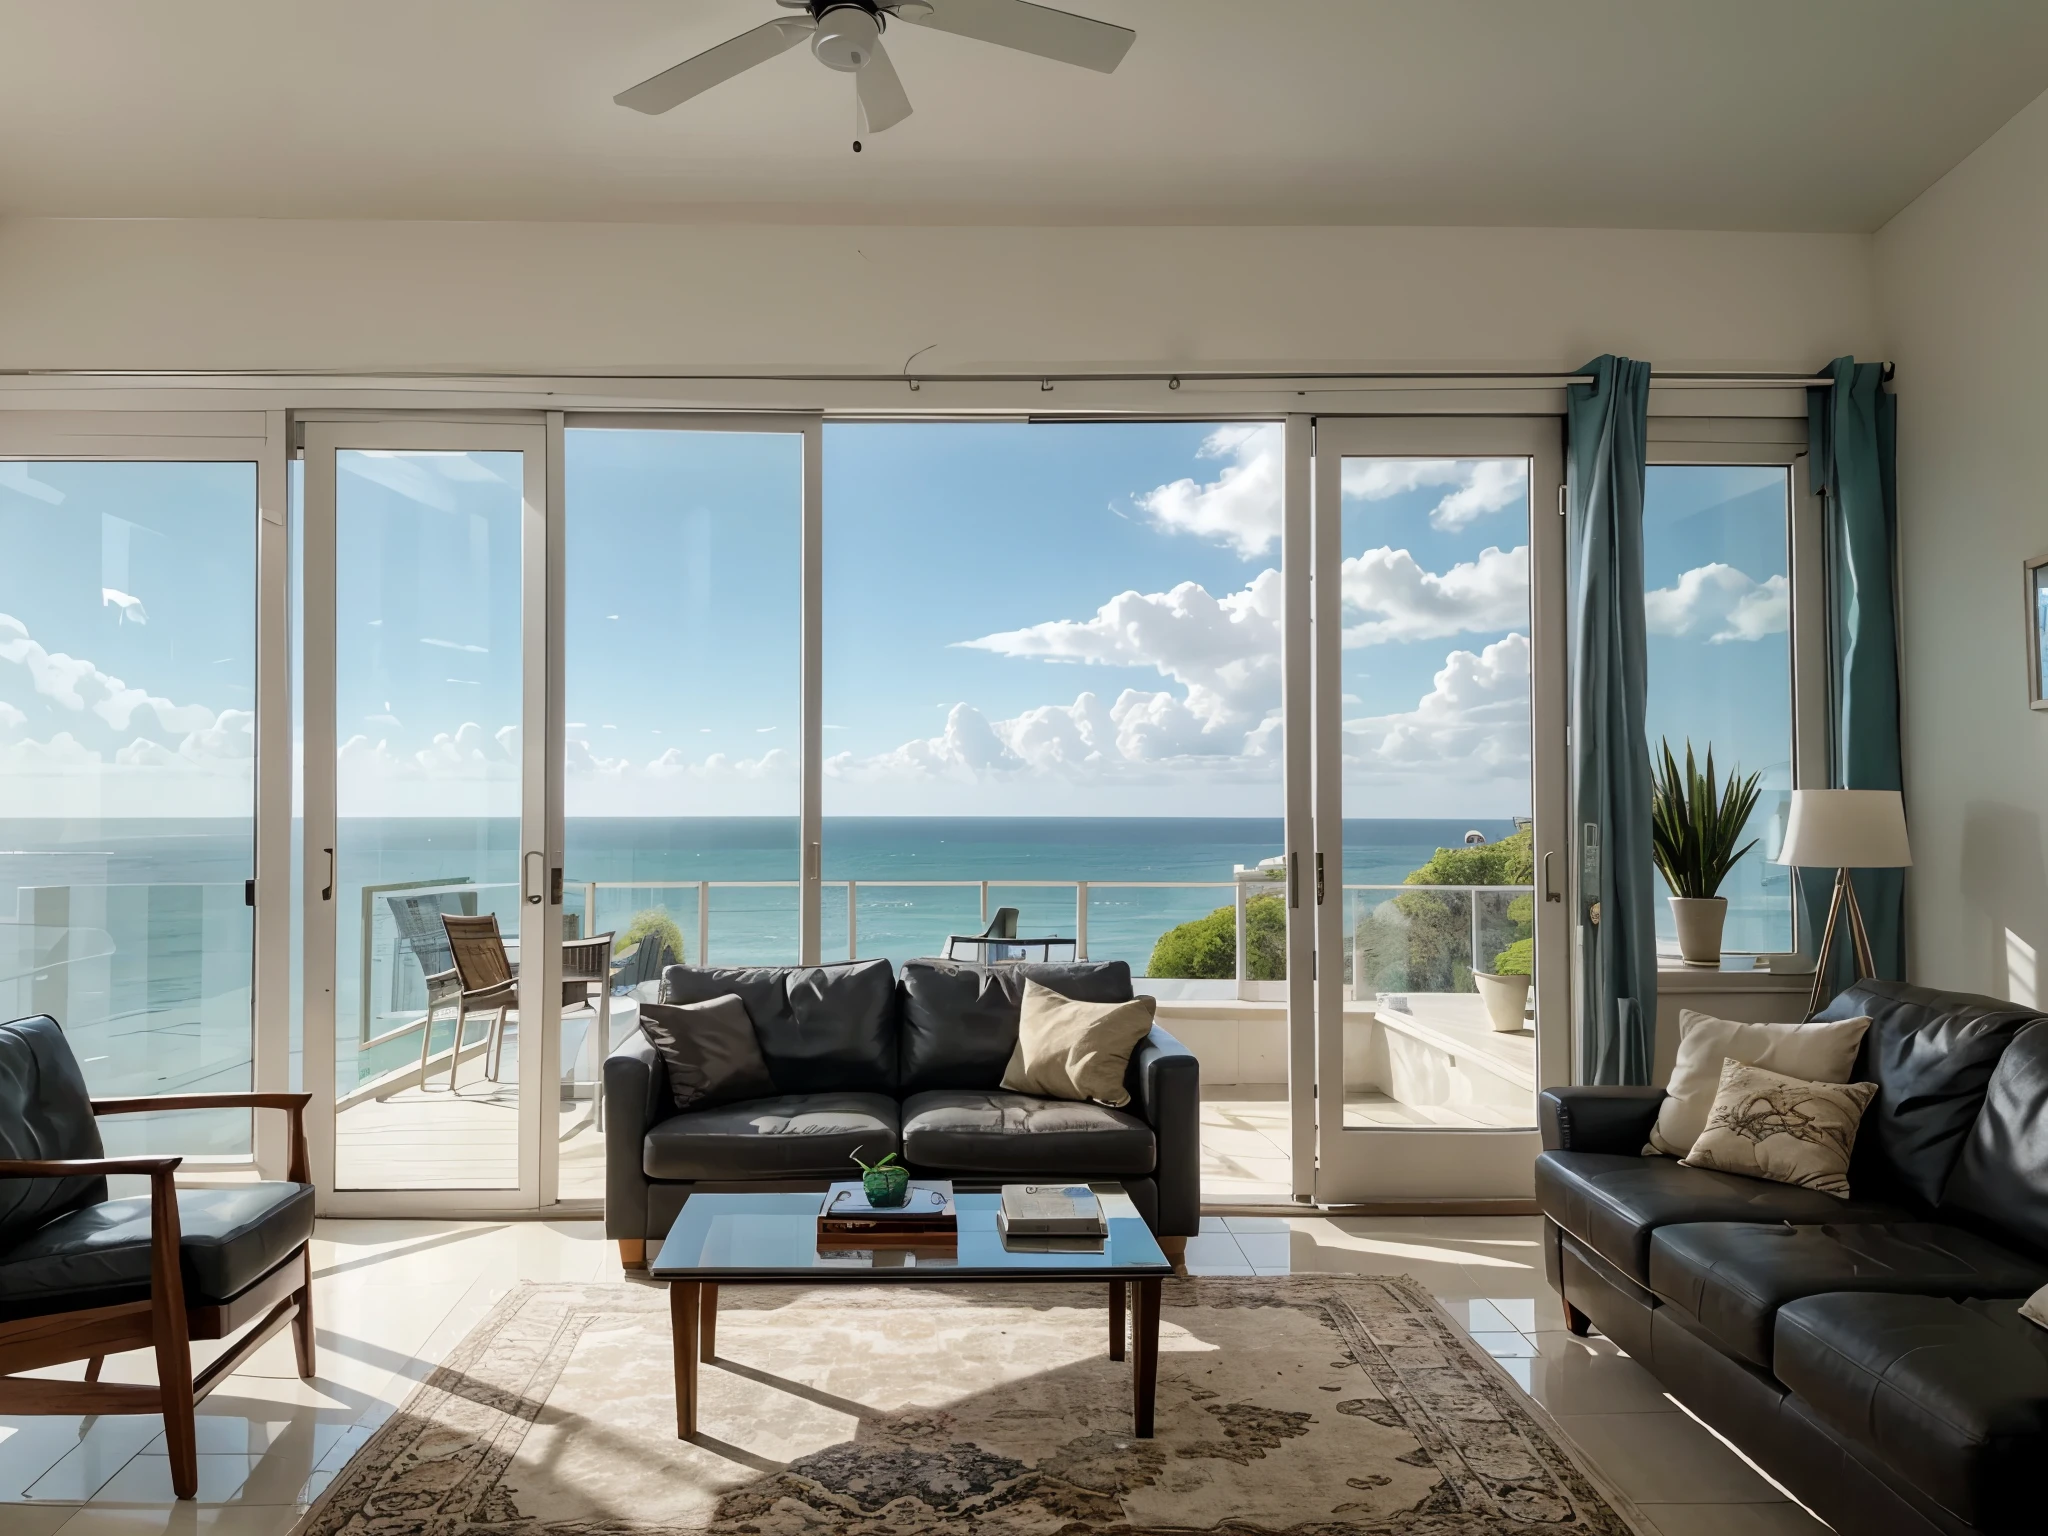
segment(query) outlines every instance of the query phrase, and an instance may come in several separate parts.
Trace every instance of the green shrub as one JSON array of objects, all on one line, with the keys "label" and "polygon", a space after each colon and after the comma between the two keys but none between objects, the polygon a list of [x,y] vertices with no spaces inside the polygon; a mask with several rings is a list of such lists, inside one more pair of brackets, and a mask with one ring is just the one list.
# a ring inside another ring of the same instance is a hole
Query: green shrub
[{"label": "green shrub", "polygon": [[1531,975],[1533,971],[1533,938],[1522,938],[1499,952],[1495,957],[1492,969],[1494,974],[1505,975]]},{"label": "green shrub", "polygon": [[616,957],[635,944],[651,936],[657,944],[665,943],[676,964],[686,963],[683,934],[666,908],[656,907],[638,911],[614,941],[613,953]]},{"label": "green shrub", "polygon": [[[1419,889],[1381,901],[1359,918],[1354,935],[1354,978],[1360,993],[1387,991],[1471,992],[1473,934],[1470,898],[1463,892],[1430,893]],[[1438,849],[1426,863],[1408,875],[1404,883],[1416,887],[1456,885],[1528,885],[1534,881],[1533,825],[1523,821],[1510,836],[1486,845]],[[1534,935],[1534,898],[1523,892],[1505,902],[1482,900],[1478,938],[1482,955],[1497,946],[1503,954]]]},{"label": "green shrub", "polygon": [[[1157,940],[1144,974],[1155,979],[1233,979],[1236,974],[1235,906],[1227,905],[1167,931]],[[1248,979],[1275,980],[1285,979],[1286,911],[1281,894],[1250,897],[1246,903]]]}]

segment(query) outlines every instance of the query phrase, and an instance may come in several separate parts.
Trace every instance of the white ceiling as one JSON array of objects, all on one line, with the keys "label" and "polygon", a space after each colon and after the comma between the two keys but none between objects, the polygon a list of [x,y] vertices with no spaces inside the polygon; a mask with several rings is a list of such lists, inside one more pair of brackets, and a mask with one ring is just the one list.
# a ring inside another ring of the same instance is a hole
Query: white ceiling
[{"label": "white ceiling", "polygon": [[797,48],[661,118],[615,108],[616,91],[782,11],[761,0],[0,0],[0,215],[59,215],[941,222],[1513,224],[1860,231],[1878,227],[2048,86],[2048,5],[2039,0],[1064,0],[1070,8],[1136,28],[1139,38],[1118,73],[1106,77],[911,26],[893,27],[887,40],[917,112],[853,156],[853,86]]}]

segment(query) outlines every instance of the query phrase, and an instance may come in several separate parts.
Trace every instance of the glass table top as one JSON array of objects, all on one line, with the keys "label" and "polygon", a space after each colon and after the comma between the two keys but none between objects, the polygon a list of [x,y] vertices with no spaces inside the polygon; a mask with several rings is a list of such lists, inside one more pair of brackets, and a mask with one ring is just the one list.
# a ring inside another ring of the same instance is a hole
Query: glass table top
[{"label": "glass table top", "polygon": [[1171,1265],[1128,1196],[1116,1185],[1095,1185],[1109,1232],[1099,1251],[1045,1251],[1007,1246],[995,1223],[1001,1196],[996,1192],[955,1194],[959,1236],[956,1245],[819,1251],[815,1226],[824,1192],[692,1194],[648,1268],[655,1279],[827,1281],[835,1278],[875,1284],[893,1280],[1155,1279],[1172,1273]]}]

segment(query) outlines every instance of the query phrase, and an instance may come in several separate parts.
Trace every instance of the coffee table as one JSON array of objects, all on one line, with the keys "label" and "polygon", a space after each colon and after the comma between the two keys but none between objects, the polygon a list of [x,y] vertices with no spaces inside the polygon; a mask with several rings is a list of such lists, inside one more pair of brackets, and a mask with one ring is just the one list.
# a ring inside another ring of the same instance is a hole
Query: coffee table
[{"label": "coffee table", "polygon": [[958,1247],[820,1251],[815,1238],[822,1193],[692,1193],[648,1269],[652,1278],[669,1282],[679,1438],[690,1439],[696,1434],[698,1361],[715,1358],[717,1296],[720,1285],[749,1284],[947,1285],[965,1283],[1108,1284],[1110,1359],[1125,1359],[1126,1285],[1132,1287],[1130,1331],[1134,1433],[1142,1439],[1153,1436],[1161,1283],[1173,1268],[1127,1195],[1116,1185],[1095,1186],[1109,1232],[1100,1252],[1051,1252],[1007,1247],[996,1226],[999,1193],[957,1193]]}]

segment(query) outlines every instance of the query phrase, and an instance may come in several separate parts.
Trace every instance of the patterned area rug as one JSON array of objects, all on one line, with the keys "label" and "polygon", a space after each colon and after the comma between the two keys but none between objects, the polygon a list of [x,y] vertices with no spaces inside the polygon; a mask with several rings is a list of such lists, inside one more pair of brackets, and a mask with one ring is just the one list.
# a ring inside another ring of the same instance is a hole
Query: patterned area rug
[{"label": "patterned area rug", "polygon": [[1535,1406],[1408,1277],[1183,1278],[1166,1284],[1154,1441],[1131,1438],[1129,1365],[1108,1360],[1105,1295],[1080,1287],[724,1288],[719,1299],[718,1358],[700,1368],[700,1437],[676,1440],[667,1296],[658,1286],[526,1284],[511,1292],[357,1454],[299,1525],[300,1536],[641,1536],[682,1531],[734,1536],[1085,1536],[1175,1530],[1422,1536],[1627,1536],[1639,1530],[1575,1459]]}]

